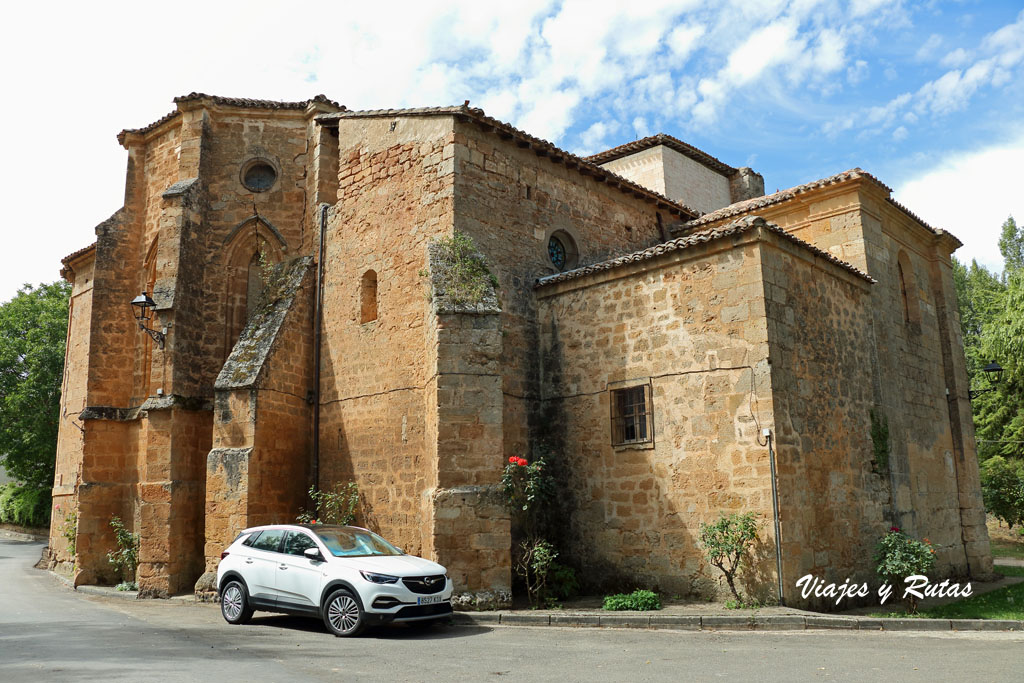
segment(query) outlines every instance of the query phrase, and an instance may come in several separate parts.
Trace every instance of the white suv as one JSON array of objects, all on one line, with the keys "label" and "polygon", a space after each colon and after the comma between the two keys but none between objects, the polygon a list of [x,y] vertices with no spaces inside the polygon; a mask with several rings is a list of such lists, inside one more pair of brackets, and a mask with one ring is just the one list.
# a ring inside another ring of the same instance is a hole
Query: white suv
[{"label": "white suv", "polygon": [[421,558],[407,555],[373,532],[358,527],[298,524],[261,526],[244,530],[221,555],[217,579],[223,617],[231,624],[247,623],[255,610],[320,616],[329,630],[339,637],[356,635],[369,625],[391,622],[428,622],[451,618],[452,584],[443,566]]}]

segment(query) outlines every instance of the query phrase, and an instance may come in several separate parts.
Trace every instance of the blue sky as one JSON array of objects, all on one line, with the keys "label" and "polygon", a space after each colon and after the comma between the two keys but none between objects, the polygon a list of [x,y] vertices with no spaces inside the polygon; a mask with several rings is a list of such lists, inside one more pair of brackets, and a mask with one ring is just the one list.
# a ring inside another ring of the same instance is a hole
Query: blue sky
[{"label": "blue sky", "polygon": [[121,206],[126,155],[113,138],[121,128],[143,126],[173,109],[172,97],[193,91],[272,99],[303,99],[322,92],[353,109],[471,103],[491,114],[579,154],[591,153],[656,132],[673,134],[730,164],[751,166],[763,174],[769,193],[860,165],[894,188],[896,198],[937,227],[950,230],[966,244],[957,256],[1001,267],[994,239],[1007,214],[1024,220],[1024,11],[1020,2],[857,0],[851,2],[691,0],[480,3],[392,2],[387,3],[322,3],[288,14],[285,4],[214,2],[172,10],[166,4],[97,2],[15,6],[2,30],[3,87],[9,98],[0,122],[10,134],[4,173],[7,249],[0,253],[0,301],[11,298],[21,283],[55,280],[60,257],[93,241],[92,228]]}]

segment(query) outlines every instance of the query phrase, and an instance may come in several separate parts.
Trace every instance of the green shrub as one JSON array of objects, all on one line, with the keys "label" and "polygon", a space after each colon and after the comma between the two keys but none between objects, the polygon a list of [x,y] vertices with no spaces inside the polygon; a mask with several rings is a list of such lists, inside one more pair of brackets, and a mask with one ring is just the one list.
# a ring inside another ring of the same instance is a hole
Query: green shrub
[{"label": "green shrub", "polygon": [[735,579],[757,536],[758,526],[757,514],[753,512],[746,513],[721,514],[718,520],[711,524],[701,524],[699,536],[701,546],[709,562],[721,570],[736,601],[743,602],[735,585]]},{"label": "green shrub", "polygon": [[[896,592],[901,593],[906,577],[914,575],[927,575],[935,564],[935,551],[927,538],[922,541],[910,538],[897,527],[893,527],[877,544],[874,559],[876,563],[876,572],[882,580],[892,585]],[[906,597],[909,613],[917,613],[917,600],[912,594]]]},{"label": "green shrub", "polygon": [[[107,558],[110,563],[119,573],[126,584],[134,584],[136,571],[138,564],[139,542],[139,535],[128,531],[118,516],[112,516],[110,526],[114,530],[117,549],[107,553]],[[119,590],[135,590],[133,589],[123,589],[119,587]]]},{"label": "green shrub", "polygon": [[49,489],[26,486],[20,486],[12,482],[0,488],[0,523],[39,528],[48,526],[50,521],[51,493]]},{"label": "green shrub", "polygon": [[871,426],[870,433],[873,449],[873,471],[880,474],[888,472],[889,462],[890,439],[888,423],[885,416],[871,410],[869,414]]},{"label": "green shrub", "polygon": [[579,594],[580,586],[576,571],[573,568],[554,561],[550,564],[549,572],[550,592],[556,600],[566,600]]},{"label": "green shrub", "polygon": [[1011,530],[1015,524],[1024,524],[1024,463],[1010,461],[998,455],[991,457],[982,464],[980,470],[983,499],[987,511],[1008,525]]},{"label": "green shrub", "polygon": [[432,256],[431,267],[433,271],[434,289],[437,295],[456,307],[467,306],[475,306],[486,303],[488,298],[493,298],[493,290],[498,287],[498,279],[489,271],[485,258],[477,249],[471,237],[456,230],[452,236],[439,238],[430,244]]},{"label": "green shrub", "polygon": [[524,580],[531,604],[536,609],[544,600],[548,575],[558,554],[553,545],[544,539],[536,539],[522,542],[519,547],[515,561],[515,572]]},{"label": "green shrub", "polygon": [[309,488],[308,493],[315,506],[314,512],[302,510],[297,519],[300,523],[349,525],[355,521],[359,500],[358,486],[354,481],[346,484],[336,484],[333,490],[319,491],[314,487]]},{"label": "green shrub", "polygon": [[602,609],[612,611],[649,611],[661,609],[661,600],[657,593],[649,590],[638,589],[629,594],[618,594],[605,596]]}]

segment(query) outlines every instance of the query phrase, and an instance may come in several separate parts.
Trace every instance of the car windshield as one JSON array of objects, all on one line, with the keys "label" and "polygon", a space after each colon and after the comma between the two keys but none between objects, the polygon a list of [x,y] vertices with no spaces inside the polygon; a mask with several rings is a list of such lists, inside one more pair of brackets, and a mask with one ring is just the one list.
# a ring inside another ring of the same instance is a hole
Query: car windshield
[{"label": "car windshield", "polygon": [[403,555],[401,551],[379,536],[367,530],[351,527],[313,527],[314,531],[335,557],[384,556]]}]

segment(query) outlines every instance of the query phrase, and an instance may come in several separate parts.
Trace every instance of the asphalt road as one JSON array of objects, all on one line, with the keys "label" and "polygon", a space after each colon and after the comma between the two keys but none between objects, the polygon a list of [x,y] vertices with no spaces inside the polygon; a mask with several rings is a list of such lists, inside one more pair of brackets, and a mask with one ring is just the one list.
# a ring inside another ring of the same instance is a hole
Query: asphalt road
[{"label": "asphalt road", "polygon": [[42,544],[0,539],[0,681],[128,680],[143,681],[278,681],[293,680],[396,681],[649,681],[715,680],[796,681],[810,680],[875,681],[1019,681],[1024,679],[1024,633],[940,633],[807,631],[801,632],[698,632],[651,630],[496,627],[436,627],[422,633],[395,625],[356,639],[336,639],[316,620],[258,614],[248,626],[226,625],[215,606],[177,604],[164,601],[127,601],[78,594],[32,566],[39,556]]}]

